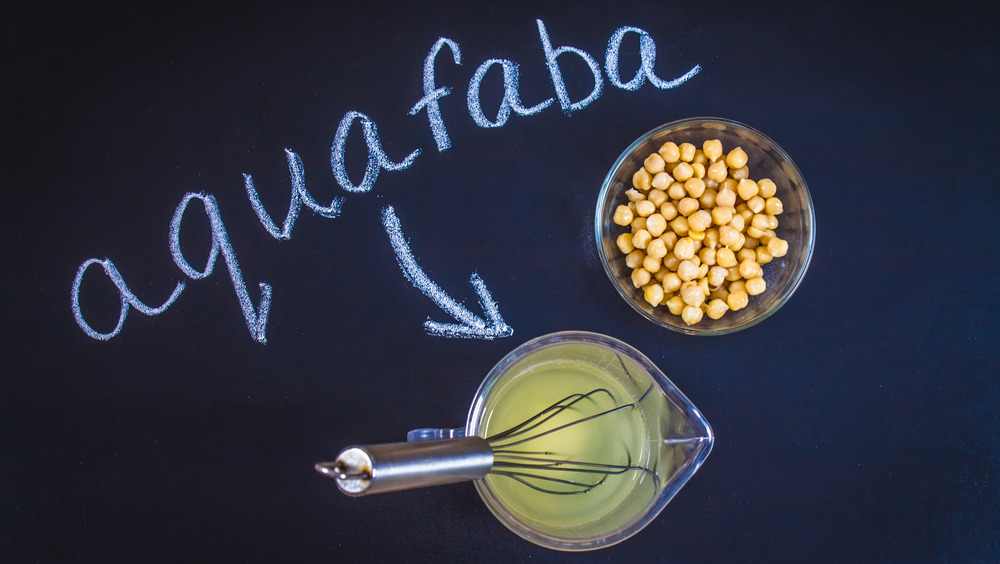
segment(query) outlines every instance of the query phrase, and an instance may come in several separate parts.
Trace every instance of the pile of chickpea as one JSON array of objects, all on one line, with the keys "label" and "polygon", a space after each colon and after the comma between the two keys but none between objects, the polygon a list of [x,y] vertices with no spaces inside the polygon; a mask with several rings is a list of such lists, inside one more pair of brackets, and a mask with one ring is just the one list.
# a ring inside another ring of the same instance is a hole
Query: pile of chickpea
[{"label": "pile of chickpea", "polygon": [[719,320],[727,311],[745,308],[750,297],[766,290],[762,266],[788,253],[788,242],[776,236],[777,216],[783,212],[783,203],[775,195],[777,185],[770,179],[750,180],[746,151],[738,147],[725,154],[720,139],[706,140],[700,149],[693,144],[668,142],[647,157],[632,179],[633,188],[625,192],[630,202],[617,206],[612,219],[619,226],[630,227],[630,231],[618,236],[616,242],[632,272],[631,279],[634,286],[643,290],[645,300],[654,307],[662,304],[689,325],[700,322],[704,315]]}]

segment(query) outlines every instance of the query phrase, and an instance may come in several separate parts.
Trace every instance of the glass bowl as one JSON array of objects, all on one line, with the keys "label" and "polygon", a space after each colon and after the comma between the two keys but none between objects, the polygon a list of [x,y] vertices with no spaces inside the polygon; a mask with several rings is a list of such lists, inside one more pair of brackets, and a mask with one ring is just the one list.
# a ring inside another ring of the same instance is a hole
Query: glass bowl
[{"label": "glass bowl", "polygon": [[[741,123],[721,118],[699,117],[685,119],[661,125],[638,138],[618,157],[604,180],[597,202],[594,227],[597,247],[604,269],[621,297],[635,310],[653,323],[682,333],[694,335],[721,335],[745,329],[762,321],[777,311],[793,294],[807,270],[813,251],[815,239],[815,218],[812,200],[806,183],[800,171],[785,151],[763,133]],[[631,280],[632,270],[625,263],[625,256],[617,246],[616,237],[629,229],[615,224],[612,219],[615,207],[629,202],[624,192],[632,187],[632,175],[643,166],[643,161],[668,141],[678,143],[689,142],[699,148],[708,139],[720,139],[725,153],[742,146],[748,156],[749,178],[756,180],[770,178],[776,185],[776,196],[782,200],[784,211],[778,217],[777,235],[788,242],[788,253],[783,257],[774,259],[763,267],[767,290],[756,296],[751,296],[746,307],[737,311],[728,311],[717,321],[705,315],[699,323],[690,326],[662,304],[654,308],[644,299],[642,289],[634,287]]]}]

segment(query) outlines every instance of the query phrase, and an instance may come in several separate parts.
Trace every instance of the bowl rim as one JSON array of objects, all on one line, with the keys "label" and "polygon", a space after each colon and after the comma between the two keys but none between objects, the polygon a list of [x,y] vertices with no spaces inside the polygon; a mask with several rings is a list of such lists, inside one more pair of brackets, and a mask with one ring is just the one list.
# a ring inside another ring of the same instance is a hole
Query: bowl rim
[{"label": "bowl rim", "polygon": [[[665,123],[651,129],[636,138],[616,159],[603,180],[598,196],[594,218],[594,236],[600,262],[618,294],[640,315],[657,325],[683,334],[705,336],[724,335],[747,329],[765,320],[775,313],[789,300],[799,287],[811,262],[815,245],[816,220],[813,201],[803,174],[787,152],[769,136],[750,126],[732,119],[707,116],[685,118]],[[606,256],[603,243],[603,216],[602,209],[611,192],[611,184],[619,167],[642,144],[656,134],[690,124],[718,123],[734,129],[741,129],[759,138],[785,162],[789,165],[799,181],[797,185],[805,205],[803,210],[807,234],[805,242],[805,256],[790,280],[790,287],[785,295],[762,313],[740,324],[721,328],[711,328],[706,325],[673,325],[651,314],[641,307],[630,294],[626,293],[610,266],[610,257]]]}]

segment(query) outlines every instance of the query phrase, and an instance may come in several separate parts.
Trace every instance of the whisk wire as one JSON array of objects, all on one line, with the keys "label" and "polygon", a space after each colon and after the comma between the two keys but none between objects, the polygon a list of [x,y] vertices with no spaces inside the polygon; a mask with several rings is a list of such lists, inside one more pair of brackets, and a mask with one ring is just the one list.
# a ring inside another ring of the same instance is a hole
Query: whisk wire
[{"label": "whisk wire", "polygon": [[[605,482],[609,476],[623,474],[634,471],[646,473],[652,477],[655,489],[659,487],[659,478],[655,472],[643,466],[633,465],[631,455],[626,447],[627,461],[624,465],[550,458],[554,453],[546,451],[513,450],[509,448],[527,443],[559,431],[594,420],[631,407],[635,407],[648,396],[653,388],[652,384],[642,396],[634,402],[607,409],[595,414],[581,417],[549,429],[530,434],[560,414],[598,393],[604,393],[613,399],[614,395],[606,388],[598,388],[584,394],[576,393],[568,395],[513,427],[486,438],[494,453],[494,462],[491,474],[508,477],[537,491],[559,495],[573,495],[586,493]],[[547,475],[552,472],[601,475],[601,480],[592,483]],[[541,486],[539,482],[569,486],[571,489],[553,489]]]}]

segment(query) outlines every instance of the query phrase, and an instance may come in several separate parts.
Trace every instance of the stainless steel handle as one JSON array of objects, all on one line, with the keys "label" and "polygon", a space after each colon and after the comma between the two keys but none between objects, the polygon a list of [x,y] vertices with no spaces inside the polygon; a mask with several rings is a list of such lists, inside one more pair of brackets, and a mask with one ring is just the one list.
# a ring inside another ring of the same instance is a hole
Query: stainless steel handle
[{"label": "stainless steel handle", "polygon": [[430,440],[347,447],[340,452],[335,461],[316,464],[316,470],[336,480],[339,489],[347,495],[356,497],[365,495],[473,480],[483,478],[493,465],[493,453],[487,441],[479,437],[466,437],[444,440]]}]

